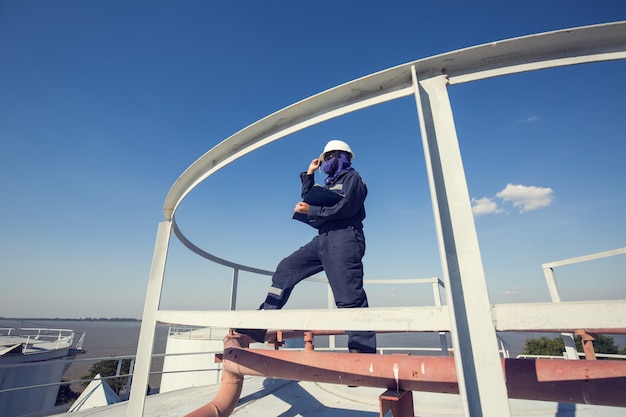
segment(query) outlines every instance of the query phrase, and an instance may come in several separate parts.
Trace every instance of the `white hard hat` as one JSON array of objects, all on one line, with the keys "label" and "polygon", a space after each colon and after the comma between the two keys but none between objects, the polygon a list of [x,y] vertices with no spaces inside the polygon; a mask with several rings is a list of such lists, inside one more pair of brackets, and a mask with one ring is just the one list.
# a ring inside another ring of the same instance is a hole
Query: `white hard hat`
[{"label": "white hard hat", "polygon": [[349,153],[351,157],[351,159],[354,158],[354,154],[351,149],[349,145],[345,142],[340,140],[331,140],[325,145],[324,149],[319,158],[323,160],[326,153],[333,151],[343,151]]}]

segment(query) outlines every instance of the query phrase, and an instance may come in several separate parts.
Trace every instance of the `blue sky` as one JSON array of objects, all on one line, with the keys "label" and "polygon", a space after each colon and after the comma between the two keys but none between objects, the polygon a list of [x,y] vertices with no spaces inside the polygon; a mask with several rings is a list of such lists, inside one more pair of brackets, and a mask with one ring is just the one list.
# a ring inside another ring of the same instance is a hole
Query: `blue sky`
[{"label": "blue sky", "polygon": [[[141,317],[155,238],[165,196],[176,178],[196,159],[225,138],[261,118],[306,97],[367,74],[424,57],[474,45],[540,32],[626,19],[626,2],[616,1],[436,2],[397,1],[239,2],[183,1],[0,1],[0,173],[2,230],[0,234],[0,317]],[[626,246],[625,194],[626,62],[612,62],[511,76],[452,87],[450,93],[471,196],[490,296],[494,303],[550,300],[541,269],[543,263]],[[184,201],[177,215],[181,227],[192,241],[217,256],[265,269],[273,269],[280,259],[309,240],[315,231],[289,219],[299,193],[298,174],[331,138],[349,141],[356,155],[354,165],[368,182],[366,279],[423,278],[441,275],[431,206],[414,101],[408,98],[358,112],[287,137],[233,163],[207,180]],[[192,255],[173,237],[162,300],[162,308],[214,309],[227,307],[231,272]],[[625,260],[616,258],[556,271],[564,300],[626,298]],[[432,304],[429,287],[367,286],[371,306]],[[255,308],[263,300],[270,278],[240,274],[239,308]],[[295,290],[288,308],[323,306],[325,293],[319,284],[305,283]]]}]

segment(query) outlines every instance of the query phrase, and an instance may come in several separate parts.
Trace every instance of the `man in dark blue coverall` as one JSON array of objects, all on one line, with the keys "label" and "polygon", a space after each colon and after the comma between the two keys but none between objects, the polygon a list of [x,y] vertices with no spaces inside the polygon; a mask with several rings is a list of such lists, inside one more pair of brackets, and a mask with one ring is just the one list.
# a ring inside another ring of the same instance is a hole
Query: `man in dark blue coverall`
[{"label": "man in dark blue coverall", "polygon": [[[318,234],[308,243],[281,261],[272,277],[272,283],[261,309],[281,309],[286,303],[295,285],[306,278],[325,270],[338,308],[368,308],[367,296],[363,288],[363,267],[362,260],[365,250],[365,241],[362,222],[365,217],[364,201],[367,195],[367,187],[357,171],[350,166],[354,155],[348,144],[339,140],[330,140],[319,157],[312,160],[307,171],[300,174],[303,198],[315,184],[314,173],[323,163],[323,170],[328,175],[324,182],[326,187],[345,196],[336,204],[327,207],[310,205],[305,202],[298,202],[293,211],[307,215],[308,224],[319,230]],[[347,331],[349,352],[376,353],[376,336],[374,331]],[[259,341],[265,341],[265,330],[238,329],[238,333],[244,333]]]}]

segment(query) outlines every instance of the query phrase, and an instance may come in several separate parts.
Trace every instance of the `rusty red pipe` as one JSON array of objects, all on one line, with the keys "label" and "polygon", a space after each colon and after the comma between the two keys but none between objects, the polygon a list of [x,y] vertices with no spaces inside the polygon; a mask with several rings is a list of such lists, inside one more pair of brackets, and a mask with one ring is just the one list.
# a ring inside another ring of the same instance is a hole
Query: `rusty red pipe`
[{"label": "rusty red pipe", "polygon": [[[459,393],[454,357],[436,356],[383,355],[302,351],[278,351],[229,348],[224,351],[223,368],[234,374],[263,376],[276,378],[375,387],[408,391],[422,391],[446,393]],[[626,392],[626,362],[616,361],[572,361],[556,359],[547,360],[523,359],[503,359],[503,369],[506,379],[509,398],[513,398],[615,406],[626,406],[626,397],[618,393]]]},{"label": "rusty red pipe", "polygon": [[387,388],[397,388],[408,390],[401,386],[397,387],[393,367],[397,364],[399,383],[414,379],[416,365],[423,375],[412,383],[411,390],[417,390],[437,392],[458,393],[453,359],[448,357],[423,357],[403,355],[386,355],[347,353],[336,353],[309,351],[276,351],[249,349],[226,349],[223,358],[223,369],[228,369],[231,373],[286,379]]},{"label": "rusty red pipe", "polygon": [[[185,416],[188,417],[227,417],[232,413],[240,397],[243,385],[243,375],[252,375],[285,379],[376,387],[406,391],[421,391],[445,393],[458,393],[458,384],[454,358],[441,356],[377,355],[372,354],[338,353],[307,351],[278,351],[245,349],[241,347],[240,338],[230,336],[225,339],[221,387],[214,400]],[[572,361],[556,359],[547,360],[523,359],[502,359],[509,398],[513,398],[626,407],[626,397],[619,394],[626,391],[626,362],[614,361]]]},{"label": "rusty red pipe", "polygon": [[[226,417],[230,415],[239,401],[243,386],[243,375],[231,372],[229,370],[223,369],[222,371],[220,389],[214,399],[210,402],[186,415],[184,417]],[[241,348],[241,338],[230,335],[225,338],[224,345],[225,349],[234,348],[232,349]]]}]

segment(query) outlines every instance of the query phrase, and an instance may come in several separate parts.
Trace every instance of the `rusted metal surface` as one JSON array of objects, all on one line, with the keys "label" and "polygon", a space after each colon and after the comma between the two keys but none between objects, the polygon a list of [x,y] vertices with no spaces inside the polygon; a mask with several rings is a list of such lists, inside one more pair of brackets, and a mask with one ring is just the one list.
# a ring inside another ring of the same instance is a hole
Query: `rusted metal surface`
[{"label": "rusted metal surface", "polygon": [[390,410],[393,417],[414,417],[414,408],[412,392],[410,391],[404,391],[388,390],[379,396],[379,401],[380,417],[385,417]]},{"label": "rusted metal surface", "polygon": [[[303,380],[329,383],[398,389],[409,391],[417,390],[448,393],[458,393],[456,374],[453,357],[434,357],[399,355],[385,355],[304,351],[286,351],[243,349],[226,349],[223,356],[223,367],[231,372],[246,375],[252,375],[295,380]],[[396,373],[398,378],[396,383]]]},{"label": "rusted metal surface", "polygon": [[[185,417],[227,417],[232,413],[240,398],[243,386],[243,375],[238,373],[234,373],[224,369],[222,373],[220,389],[214,399],[208,403],[186,415]],[[242,338],[231,335],[225,338],[224,349],[235,348],[241,348]]]},{"label": "rusted metal surface", "polygon": [[[224,369],[235,374],[263,376],[275,378],[383,388],[404,391],[420,391],[446,393],[459,393],[454,358],[441,356],[384,355],[303,351],[279,351],[230,348],[225,350],[223,358]],[[570,361],[558,359],[502,359],[509,398],[579,403],[626,407],[626,397],[620,393],[626,392],[626,361]]]},{"label": "rusted metal surface", "polygon": [[583,350],[585,354],[585,358],[588,360],[596,360],[595,350],[593,345],[593,341],[596,340],[597,336],[596,334],[590,334],[583,330],[579,330],[574,333],[582,338],[581,339]]},{"label": "rusted metal surface", "polygon": [[586,404],[626,407],[626,399],[623,394],[626,390],[626,362],[622,361],[586,360],[575,361],[559,359],[508,359],[503,361],[507,382],[506,383],[510,398],[552,401]]}]

